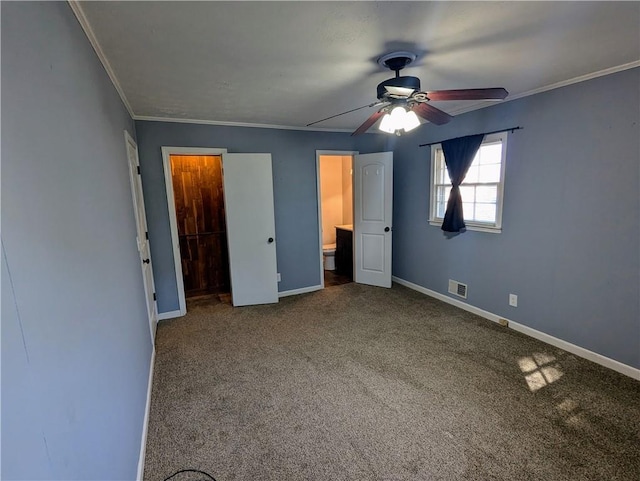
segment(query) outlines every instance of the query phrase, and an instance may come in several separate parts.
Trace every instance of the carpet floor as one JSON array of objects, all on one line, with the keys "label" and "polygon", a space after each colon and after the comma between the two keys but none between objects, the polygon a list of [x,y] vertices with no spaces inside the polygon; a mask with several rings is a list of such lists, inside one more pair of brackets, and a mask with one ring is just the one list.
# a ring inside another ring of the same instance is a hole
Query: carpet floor
[{"label": "carpet floor", "polygon": [[[193,468],[208,472],[218,481],[247,480],[557,480],[640,480],[640,382],[401,286],[385,289],[350,283],[308,294],[283,298],[275,305],[234,308],[227,302],[214,299],[191,303],[186,317],[159,323],[144,477],[148,481],[163,480],[180,469]],[[194,481],[208,478],[183,472],[172,481]]]}]

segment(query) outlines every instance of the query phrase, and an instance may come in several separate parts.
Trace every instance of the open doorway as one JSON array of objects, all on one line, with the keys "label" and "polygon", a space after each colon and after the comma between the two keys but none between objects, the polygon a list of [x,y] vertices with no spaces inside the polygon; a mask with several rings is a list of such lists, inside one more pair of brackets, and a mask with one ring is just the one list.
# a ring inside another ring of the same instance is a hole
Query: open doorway
[{"label": "open doorway", "polygon": [[228,294],[230,290],[229,262],[227,241],[221,155],[170,155],[171,173],[180,254],[185,294],[187,299],[215,294]]},{"label": "open doorway", "polygon": [[353,152],[317,152],[318,194],[320,242],[322,248],[320,253],[321,261],[322,283],[323,287],[345,284],[353,281]]},{"label": "open doorway", "polygon": [[[319,233],[320,285],[325,288],[325,279],[333,280],[335,274],[347,276],[347,281],[388,288],[392,285],[391,257],[392,251],[393,152],[383,152],[363,154],[351,151],[316,151]],[[342,277],[337,283],[346,282]]]},{"label": "open doorway", "polygon": [[226,214],[222,162],[222,155],[228,150],[216,148],[162,147],[163,161],[172,243],[179,309],[165,314],[160,318],[171,318],[186,314],[186,298],[192,300],[204,296],[227,296],[230,291],[229,259],[226,230]]},{"label": "open doorway", "polygon": [[162,153],[179,309],[161,314],[158,318],[167,319],[185,315],[187,311],[186,297],[204,295],[212,300],[232,303],[233,307],[278,302],[277,269],[273,191],[272,159],[270,153],[227,153],[227,149],[192,147],[172,147],[162,146]]}]

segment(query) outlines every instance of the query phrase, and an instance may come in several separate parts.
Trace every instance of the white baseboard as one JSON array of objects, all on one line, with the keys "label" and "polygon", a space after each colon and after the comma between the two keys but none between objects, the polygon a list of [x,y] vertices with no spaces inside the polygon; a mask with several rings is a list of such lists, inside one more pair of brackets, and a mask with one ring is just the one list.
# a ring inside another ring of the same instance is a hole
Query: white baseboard
[{"label": "white baseboard", "polygon": [[[323,289],[323,285],[316,285],[302,288],[278,292],[278,298],[286,297],[301,294],[308,293]],[[185,315],[186,313],[179,310],[170,311],[158,314],[158,321],[163,320],[180,317]]]},{"label": "white baseboard", "polygon": [[512,329],[586,359],[640,381],[640,369],[635,368],[589,350],[542,332],[493,313],[484,310],[472,305],[450,297],[397,277],[393,276],[393,281],[399,284],[467,311],[494,322],[498,323],[500,319],[506,319],[508,322],[508,327]]},{"label": "white baseboard", "polygon": [[319,290],[323,289],[323,285],[317,285],[313,286],[310,286],[302,288],[285,291],[279,292],[278,295],[279,298],[295,295],[313,292]]},{"label": "white baseboard", "polygon": [[175,311],[171,311],[158,314],[158,321],[163,320],[180,317],[185,315],[187,313],[180,310],[173,310]]},{"label": "white baseboard", "polygon": [[143,481],[146,447],[151,399],[155,358],[155,346],[153,349],[150,364],[147,396],[141,441],[139,459],[137,473],[137,481]]}]

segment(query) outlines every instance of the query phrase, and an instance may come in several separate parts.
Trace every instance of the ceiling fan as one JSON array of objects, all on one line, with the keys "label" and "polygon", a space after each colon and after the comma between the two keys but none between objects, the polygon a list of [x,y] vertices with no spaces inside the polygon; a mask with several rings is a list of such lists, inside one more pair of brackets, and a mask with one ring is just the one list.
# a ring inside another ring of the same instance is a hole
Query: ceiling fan
[{"label": "ceiling fan", "polygon": [[371,107],[381,107],[351,134],[358,135],[364,133],[381,118],[379,129],[385,132],[399,134],[412,130],[420,125],[420,118],[437,125],[448,123],[453,117],[447,113],[429,104],[430,101],[487,100],[504,100],[509,93],[503,88],[491,88],[427,91],[420,91],[420,81],[417,77],[407,76],[400,76],[399,72],[415,60],[417,56],[410,52],[401,51],[387,54],[378,59],[378,64],[395,72],[395,77],[381,82],[377,87],[377,102],[351,110],[308,124],[307,127],[360,109]]}]

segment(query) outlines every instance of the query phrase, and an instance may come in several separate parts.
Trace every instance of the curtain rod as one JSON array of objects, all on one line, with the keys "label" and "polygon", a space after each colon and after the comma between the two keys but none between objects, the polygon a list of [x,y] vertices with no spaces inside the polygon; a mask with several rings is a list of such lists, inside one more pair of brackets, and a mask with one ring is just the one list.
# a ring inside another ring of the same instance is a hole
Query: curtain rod
[{"label": "curtain rod", "polygon": [[[501,132],[505,132],[509,131],[513,133],[515,130],[519,130],[524,128],[520,126],[515,126],[517,127],[506,128],[489,132],[486,132],[482,135],[488,135]],[[442,140],[440,141],[422,144],[419,145],[419,147],[429,146],[442,143],[443,142],[447,140]],[[452,139],[447,139],[450,140],[454,140]],[[472,134],[470,135],[474,135],[476,134]]]}]

